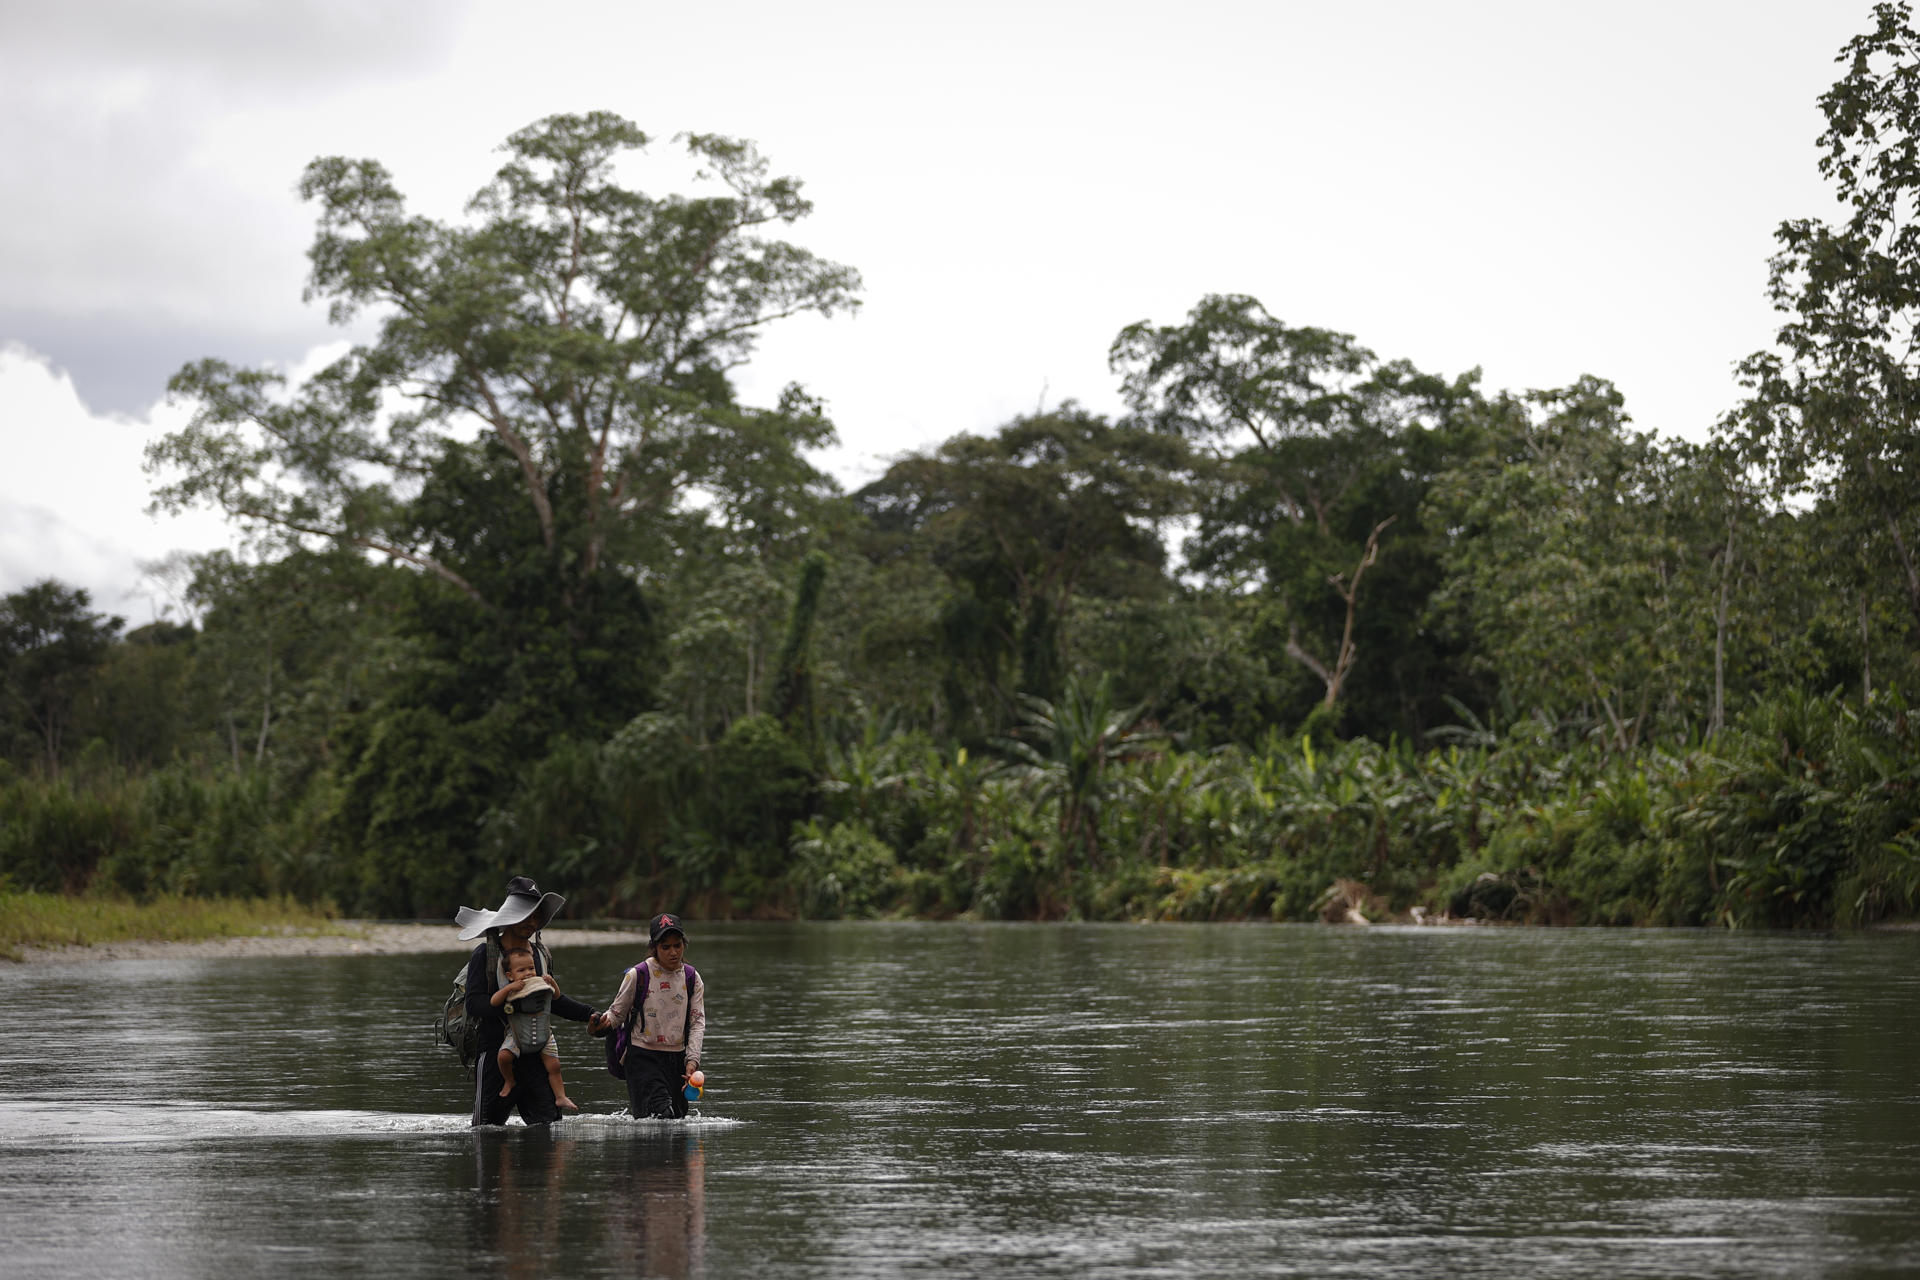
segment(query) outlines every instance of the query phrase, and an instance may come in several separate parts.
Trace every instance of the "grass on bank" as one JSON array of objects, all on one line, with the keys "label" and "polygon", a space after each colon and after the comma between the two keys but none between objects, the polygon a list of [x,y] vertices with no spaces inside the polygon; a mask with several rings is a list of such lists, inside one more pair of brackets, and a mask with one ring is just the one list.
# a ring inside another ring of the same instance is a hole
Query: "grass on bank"
[{"label": "grass on bank", "polygon": [[332,909],[307,906],[287,897],[255,899],[200,898],[166,894],[141,902],[122,897],[0,891],[0,960],[20,961],[22,947],[88,946],[127,941],[189,941],[277,932],[331,932],[336,930]]}]

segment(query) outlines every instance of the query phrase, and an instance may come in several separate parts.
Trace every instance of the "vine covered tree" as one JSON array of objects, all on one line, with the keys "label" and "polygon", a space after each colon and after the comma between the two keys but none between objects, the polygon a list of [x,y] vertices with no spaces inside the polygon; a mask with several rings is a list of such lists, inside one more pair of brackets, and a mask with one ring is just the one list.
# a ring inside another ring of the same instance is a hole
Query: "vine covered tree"
[{"label": "vine covered tree", "polygon": [[949,700],[955,723],[967,721],[969,703],[989,729],[999,729],[1017,709],[1020,694],[1052,699],[1065,685],[1076,596],[1087,595],[1110,599],[1156,595],[1164,588],[1162,527],[1185,509],[1187,450],[1180,440],[1135,426],[1116,425],[1069,402],[1055,412],[1016,419],[991,436],[960,435],[934,450],[905,456],[854,497],[880,534],[919,541],[953,589],[939,624],[948,664]]}]

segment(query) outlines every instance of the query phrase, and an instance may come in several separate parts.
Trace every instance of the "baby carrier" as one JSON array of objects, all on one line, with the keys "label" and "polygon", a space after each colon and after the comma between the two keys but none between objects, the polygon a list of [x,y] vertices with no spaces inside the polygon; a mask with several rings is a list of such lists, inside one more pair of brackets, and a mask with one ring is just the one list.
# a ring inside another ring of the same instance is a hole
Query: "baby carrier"
[{"label": "baby carrier", "polygon": [[[454,976],[452,987],[434,1024],[435,1042],[455,1051],[463,1069],[470,1072],[481,1051],[482,1033],[480,1021],[469,1016],[466,1007],[467,962],[463,962]],[[525,1052],[538,1050],[551,1030],[551,993],[543,991],[522,1001],[509,1001],[503,1009],[514,1032],[516,1044]],[[498,983],[501,954],[497,941],[489,935],[485,944],[484,972],[492,974]],[[536,1027],[528,1025],[523,1033],[522,1025],[515,1021],[515,1010],[522,1010],[530,1017],[537,1002],[540,1038],[531,1042],[522,1035],[535,1035]],[[537,971],[544,977],[551,969],[551,954],[537,939],[533,944]]]},{"label": "baby carrier", "polygon": [[544,986],[536,991],[531,991],[517,998],[507,1000],[502,1006],[502,1012],[505,1016],[520,1054],[531,1055],[539,1053],[546,1044],[551,1034],[552,1015],[551,1011],[552,993],[550,988]]}]

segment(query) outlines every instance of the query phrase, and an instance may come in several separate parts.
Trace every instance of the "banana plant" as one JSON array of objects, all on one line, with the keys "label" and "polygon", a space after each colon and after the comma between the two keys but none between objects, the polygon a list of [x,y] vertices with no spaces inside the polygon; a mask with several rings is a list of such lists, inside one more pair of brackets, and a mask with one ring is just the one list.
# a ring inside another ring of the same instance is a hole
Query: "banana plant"
[{"label": "banana plant", "polygon": [[1036,809],[1057,805],[1057,827],[1064,851],[1078,848],[1088,865],[1098,865],[1101,858],[1100,820],[1107,801],[1129,781],[1113,766],[1164,747],[1165,736],[1139,728],[1146,704],[1122,710],[1114,707],[1110,683],[1105,677],[1090,687],[1076,678],[1071,680],[1057,703],[1024,694],[1020,700],[1027,717],[1011,737],[994,740],[1007,760],[1006,770],[1028,788]]}]

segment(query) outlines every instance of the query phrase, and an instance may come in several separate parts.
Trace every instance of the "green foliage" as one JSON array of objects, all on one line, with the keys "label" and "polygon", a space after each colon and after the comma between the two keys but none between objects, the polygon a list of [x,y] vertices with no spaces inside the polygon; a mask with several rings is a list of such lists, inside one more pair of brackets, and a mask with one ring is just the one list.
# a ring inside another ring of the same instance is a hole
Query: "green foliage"
[{"label": "green foliage", "polygon": [[293,895],[311,903],[328,897],[332,887],[323,859],[315,861],[311,815],[300,805],[276,805],[268,775],[180,764],[143,774],[111,767],[91,772],[75,770],[50,783],[17,776],[0,784],[0,880],[21,889],[74,893],[97,887],[137,898],[158,893],[229,897]]},{"label": "green foliage", "polygon": [[666,666],[658,700],[691,726],[698,741],[707,742],[718,736],[733,719],[765,709],[774,642],[781,615],[788,607],[785,589],[758,557],[712,569],[681,588],[662,657]]},{"label": "green foliage", "polygon": [[106,658],[123,620],[92,613],[88,591],[68,588],[49,578],[0,599],[0,702],[9,714],[0,725],[10,731],[0,745],[11,759],[20,760],[36,750],[41,764],[51,773],[59,773],[78,695],[88,677]]},{"label": "green foliage", "polygon": [[711,801],[708,829],[733,849],[738,871],[765,882],[783,872],[788,835],[793,823],[807,812],[815,784],[808,753],[773,716],[759,715],[737,720],[715,746],[708,766]]},{"label": "green foliage", "polygon": [[1688,814],[1725,878],[1718,911],[1731,923],[1794,927],[1869,922],[1889,914],[1912,914],[1920,904],[1914,893],[1920,881],[1920,748],[1901,700],[1877,700],[1864,714],[1835,693],[1819,698],[1791,691],[1744,714],[1734,727],[1719,786]]},{"label": "green foliage", "polygon": [[1872,28],[1850,41],[1838,59],[1845,73],[1819,101],[1827,122],[1819,167],[1847,216],[1838,222],[1802,218],[1782,223],[1775,236],[1781,248],[1769,265],[1771,299],[1784,318],[1774,349],[1754,354],[1740,368],[1750,397],[1723,423],[1723,435],[1765,476],[1775,494],[1813,493],[1832,500],[1831,517],[1843,526],[1864,588],[1905,613],[1906,654],[1920,642],[1920,371],[1920,351],[1911,339],[1920,316],[1920,238],[1911,217],[1920,182],[1920,45],[1908,4],[1882,1],[1874,6]]},{"label": "green foliage", "polygon": [[[1419,732],[1443,695],[1466,691],[1448,684],[1449,656],[1420,618],[1439,579],[1433,535],[1421,522],[1424,490],[1456,452],[1477,442],[1460,428],[1461,417],[1480,403],[1474,373],[1449,382],[1399,361],[1382,361],[1349,334],[1282,323],[1250,296],[1203,297],[1181,325],[1157,327],[1141,322],[1122,331],[1109,353],[1137,422],[1200,447],[1192,479],[1198,522],[1186,548],[1190,568],[1219,590],[1262,593],[1259,646],[1283,655],[1295,670],[1285,718],[1304,716],[1314,704],[1342,706],[1350,732]],[[1424,697],[1391,696],[1417,682]]]},{"label": "green foliage", "polygon": [[[660,558],[676,509],[693,486],[705,487],[737,526],[821,481],[798,453],[831,437],[818,405],[792,387],[767,411],[738,405],[729,379],[770,322],[800,312],[831,314],[853,307],[858,275],[766,233],[811,211],[796,179],[773,176],[749,143],[705,134],[680,138],[701,194],[653,196],[617,182],[619,162],[650,145],[646,134],[616,115],[554,115],[510,136],[506,163],[468,205],[472,220],[451,226],[409,213],[388,172],[376,161],[323,156],[307,167],[300,190],[319,210],[308,289],[341,325],[366,309],[378,312],[378,335],[287,396],[279,375],[206,360],[183,368],[171,388],[196,407],[190,424],[151,449],[150,465],[174,476],[157,494],[161,506],[216,505],[263,534],[295,541],[315,535],[418,566],[452,591],[507,612],[514,604],[482,576],[498,567],[488,550],[504,547],[511,568],[535,550],[563,582],[591,583],[617,559]],[[444,482],[464,456],[500,476],[502,492],[469,517],[433,499],[407,496],[422,476]]]},{"label": "green foliage", "polygon": [[1826,159],[1845,220],[1783,225],[1772,290],[1786,317],[1776,349],[1747,362],[1748,398],[1705,447],[1642,435],[1605,379],[1499,393],[1378,357],[1350,334],[1283,323],[1244,295],[1207,296],[1178,324],[1126,328],[1110,352],[1130,412],[1113,422],[1071,404],[894,459],[883,477],[846,498],[807,459],[833,432],[822,405],[794,387],[763,408],[741,404],[731,378],[764,328],[789,313],[849,308],[857,278],[779,237],[809,206],[743,142],[686,137],[695,192],[657,197],[619,179],[646,136],[615,115],[556,116],[512,136],[502,168],[458,223],[413,216],[375,162],[319,159],[302,185],[319,210],[310,286],[340,320],[368,312],[367,340],[306,384],[205,360],[175,378],[193,418],[154,449],[162,506],[212,502],[258,535],[248,554],[177,558],[163,569],[188,615],[123,636],[71,589],[47,581],[0,601],[0,876],[22,888],[333,899],[354,912],[443,918],[520,871],[564,888],[576,913],[915,915],[1051,919],[1392,919],[1419,913],[1511,922],[1828,927],[1920,914],[1920,766],[1906,707],[1920,680],[1915,330],[1920,46],[1903,5],[1880,5],[1827,97]]},{"label": "green foliage", "polygon": [[0,783],[0,882],[25,891],[74,893],[88,886],[97,867],[118,850],[132,846],[143,832],[138,819],[136,788],[124,784],[98,788],[66,778],[44,782],[16,775]]},{"label": "green foliage", "polygon": [[817,918],[872,916],[898,897],[899,862],[892,848],[859,822],[838,823],[824,830],[818,822],[806,822],[797,827],[793,838],[793,864],[791,875],[802,915]]},{"label": "green foliage", "polygon": [[89,747],[96,743],[121,767],[152,767],[203,747],[209,726],[196,678],[202,674],[197,634],[193,627],[160,621],[127,632],[123,643],[112,646],[84,686],[82,699],[76,707],[74,736]]},{"label": "green foliage", "polygon": [[1037,805],[1052,805],[1058,812],[1057,826],[1063,840],[1076,851],[1077,859],[1096,866],[1101,860],[1100,825],[1105,808],[1119,788],[1111,767],[1149,751],[1157,739],[1135,729],[1145,708],[1118,709],[1113,704],[1110,683],[1104,679],[1090,687],[1071,682],[1058,704],[1029,695],[1022,698],[1027,715],[1012,737],[995,743],[1009,759],[1009,771],[1029,789]]},{"label": "green foliage", "polygon": [[854,497],[872,530],[872,555],[891,556],[903,540],[917,544],[930,570],[945,576],[952,591],[939,613],[936,647],[944,655],[947,710],[954,733],[968,738],[1003,731],[1020,695],[1056,698],[1071,666],[1069,645],[1080,598],[1149,599],[1163,589],[1165,552],[1159,526],[1184,510],[1188,497],[1180,479],[1188,454],[1180,441],[1129,425],[1115,425],[1068,402],[1054,413],[1016,419],[991,437],[958,436],[930,453],[906,456]]},{"label": "green foliage", "polygon": [[340,897],[356,912],[390,917],[450,914],[471,888],[495,880],[477,858],[482,818],[509,773],[505,752],[485,734],[486,725],[462,726],[432,709],[398,707],[358,722],[344,754],[341,803],[332,820],[344,843],[358,851]]},{"label": "green foliage", "polygon": [[775,663],[770,708],[773,715],[803,744],[811,747],[815,740],[815,698],[811,648],[815,621],[828,568],[827,556],[814,551],[802,563],[787,633]]}]

